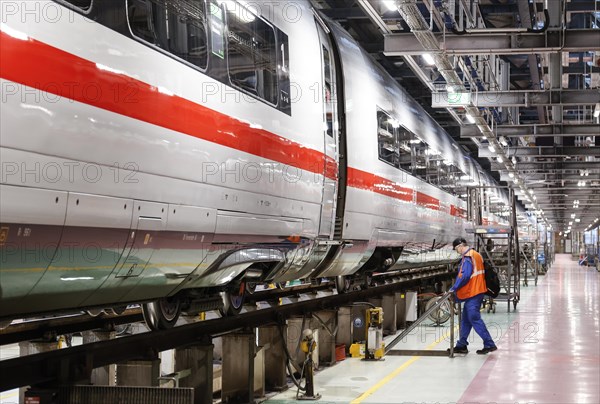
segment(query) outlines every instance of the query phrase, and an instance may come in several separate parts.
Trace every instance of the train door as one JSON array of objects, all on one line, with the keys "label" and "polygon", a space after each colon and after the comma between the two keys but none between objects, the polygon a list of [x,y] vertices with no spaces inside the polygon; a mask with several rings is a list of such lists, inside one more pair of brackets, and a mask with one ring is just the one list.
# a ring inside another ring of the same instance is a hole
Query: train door
[{"label": "train door", "polygon": [[323,109],[323,131],[325,156],[324,171],[324,185],[320,224],[319,229],[319,237],[333,238],[337,204],[339,155],[338,151],[339,137],[339,127],[337,104],[336,72],[334,60],[334,49],[328,36],[320,22],[316,21],[320,39],[322,86],[319,93]]}]

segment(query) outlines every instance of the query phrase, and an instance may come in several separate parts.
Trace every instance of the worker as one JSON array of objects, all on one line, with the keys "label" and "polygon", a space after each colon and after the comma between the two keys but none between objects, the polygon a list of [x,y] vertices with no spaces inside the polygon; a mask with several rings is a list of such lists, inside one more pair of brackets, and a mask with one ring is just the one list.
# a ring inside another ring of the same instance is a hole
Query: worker
[{"label": "worker", "polygon": [[453,242],[453,247],[458,253],[462,255],[458,275],[454,284],[450,291],[454,293],[457,301],[464,302],[462,317],[460,328],[460,337],[454,349],[454,353],[468,353],[468,337],[473,327],[476,332],[482,339],[484,345],[482,349],[475,352],[483,355],[498,350],[487,328],[480,315],[480,308],[487,290],[485,280],[485,274],[483,258],[479,253],[469,247],[465,239],[458,237]]}]

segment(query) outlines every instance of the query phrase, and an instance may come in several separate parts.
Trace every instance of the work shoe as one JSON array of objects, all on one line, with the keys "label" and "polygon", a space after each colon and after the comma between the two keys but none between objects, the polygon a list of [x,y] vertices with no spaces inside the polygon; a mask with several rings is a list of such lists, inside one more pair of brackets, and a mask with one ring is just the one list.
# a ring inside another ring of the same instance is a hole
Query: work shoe
[{"label": "work shoe", "polygon": [[497,350],[497,347],[495,346],[491,347],[484,347],[483,349],[479,350],[476,351],[477,354],[484,355]]},{"label": "work shoe", "polygon": [[[453,352],[455,353],[462,354],[468,354],[469,351],[468,351],[467,347],[455,347]],[[450,354],[450,348],[448,348],[447,351],[448,354]]]}]

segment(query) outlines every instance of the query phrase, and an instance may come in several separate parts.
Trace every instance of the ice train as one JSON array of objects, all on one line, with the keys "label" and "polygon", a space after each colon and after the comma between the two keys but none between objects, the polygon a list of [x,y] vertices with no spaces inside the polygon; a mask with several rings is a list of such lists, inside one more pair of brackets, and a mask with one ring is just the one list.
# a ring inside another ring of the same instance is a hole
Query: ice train
[{"label": "ice train", "polygon": [[466,185],[493,182],[424,111],[341,27],[320,17],[309,2],[253,2],[213,0],[43,0],[24,2],[2,2],[0,79],[2,88],[0,155],[1,159],[0,320],[73,309],[122,308],[131,303],[143,303],[145,317],[152,328],[171,327],[181,312],[224,294],[224,312],[238,312],[248,284],[324,278],[335,279],[340,291],[374,271],[392,270],[410,257],[438,263],[457,259],[450,240],[466,233],[466,203],[461,197]]}]

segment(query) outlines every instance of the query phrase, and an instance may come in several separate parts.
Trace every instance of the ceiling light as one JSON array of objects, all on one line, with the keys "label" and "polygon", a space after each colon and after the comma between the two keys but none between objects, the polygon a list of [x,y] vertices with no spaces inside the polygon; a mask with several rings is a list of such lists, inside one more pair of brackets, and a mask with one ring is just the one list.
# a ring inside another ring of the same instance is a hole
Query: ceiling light
[{"label": "ceiling light", "polygon": [[508,143],[506,139],[507,138],[501,137],[499,139],[500,144],[505,147],[508,146]]},{"label": "ceiling light", "polygon": [[491,144],[488,145],[488,149],[491,153],[495,153],[495,151],[496,151],[494,146]]},{"label": "ceiling light", "polygon": [[501,163],[505,160],[503,158],[500,154],[497,158],[497,161]]},{"label": "ceiling light", "polygon": [[383,2],[385,6],[386,6],[389,11],[397,11],[397,7],[395,1],[393,0],[384,0]]},{"label": "ceiling light", "polygon": [[537,196],[535,194],[533,197],[534,200],[537,200]]},{"label": "ceiling light", "polygon": [[578,223],[582,220],[578,218],[574,220],[576,221],[574,222]]},{"label": "ceiling light", "polygon": [[[427,65],[431,66],[435,64],[435,61],[432,55],[428,53],[426,53],[422,55],[423,59]],[[394,10],[396,10],[395,4],[394,6]],[[394,2],[389,2],[392,3]]]},{"label": "ceiling light", "polygon": [[514,178],[514,173],[513,172],[509,172],[508,174],[509,178]]}]

